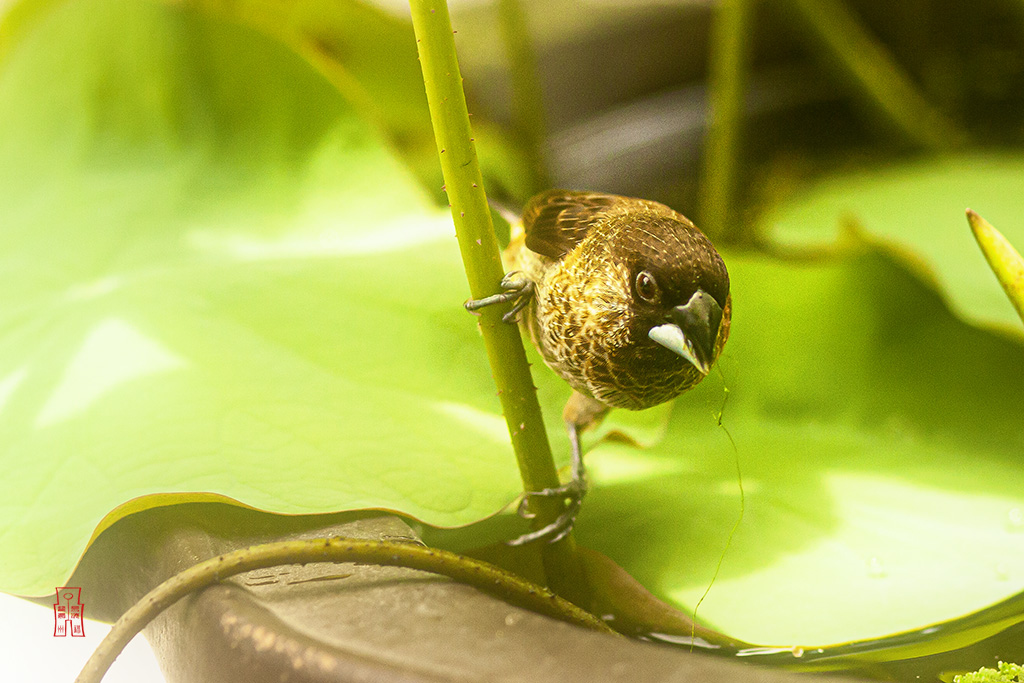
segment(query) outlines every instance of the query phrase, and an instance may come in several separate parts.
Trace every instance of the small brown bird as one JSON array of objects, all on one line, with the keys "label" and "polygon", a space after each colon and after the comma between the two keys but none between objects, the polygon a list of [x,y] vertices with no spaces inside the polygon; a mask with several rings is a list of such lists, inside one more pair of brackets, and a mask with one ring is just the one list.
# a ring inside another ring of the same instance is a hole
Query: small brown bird
[{"label": "small brown bird", "polygon": [[564,497],[570,501],[567,510],[555,523],[514,540],[513,545],[546,538],[553,542],[568,534],[586,489],[578,432],[600,421],[611,407],[641,410],[668,401],[702,380],[721,352],[729,333],[731,306],[729,276],[723,260],[706,236],[689,219],[660,203],[602,193],[551,190],[533,197],[524,209],[521,225],[514,225],[512,240],[502,256],[509,271],[501,283],[506,292],[465,304],[469,311],[497,303],[516,302],[503,320],[513,323],[521,310],[524,314],[521,324],[546,363],[574,389],[563,414],[572,444],[573,479],[563,486],[529,494]]}]

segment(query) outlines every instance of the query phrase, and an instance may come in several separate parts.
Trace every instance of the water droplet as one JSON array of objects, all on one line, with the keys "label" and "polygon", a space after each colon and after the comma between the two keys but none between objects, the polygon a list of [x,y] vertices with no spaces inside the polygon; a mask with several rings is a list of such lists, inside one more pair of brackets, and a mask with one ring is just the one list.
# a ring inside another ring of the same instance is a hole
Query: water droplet
[{"label": "water droplet", "polygon": [[792,648],[792,653],[793,657],[797,658],[801,658],[804,654],[804,650],[801,646],[796,646]]},{"label": "water droplet", "polygon": [[1007,515],[1007,526],[1009,531],[1014,532],[1024,532],[1024,509],[1019,507],[1015,507],[1010,509]]},{"label": "water droplet", "polygon": [[881,560],[877,557],[871,557],[867,563],[867,572],[869,577],[877,579],[886,577],[887,573]]}]

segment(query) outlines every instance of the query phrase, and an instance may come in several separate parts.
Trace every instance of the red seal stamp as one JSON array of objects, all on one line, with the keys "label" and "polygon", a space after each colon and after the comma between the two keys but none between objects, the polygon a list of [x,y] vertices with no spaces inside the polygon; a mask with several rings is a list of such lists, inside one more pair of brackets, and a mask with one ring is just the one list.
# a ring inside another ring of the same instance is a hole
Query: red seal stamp
[{"label": "red seal stamp", "polygon": [[54,616],[55,620],[54,637],[67,637],[69,630],[72,637],[84,637],[84,605],[80,600],[81,587],[57,587],[56,592],[56,601],[54,605]]}]

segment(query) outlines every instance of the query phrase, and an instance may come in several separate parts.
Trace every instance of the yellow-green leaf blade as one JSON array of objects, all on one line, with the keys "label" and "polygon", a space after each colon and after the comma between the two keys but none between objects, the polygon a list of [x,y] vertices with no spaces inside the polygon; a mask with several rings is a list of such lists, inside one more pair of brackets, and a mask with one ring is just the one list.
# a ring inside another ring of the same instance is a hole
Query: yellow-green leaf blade
[{"label": "yellow-green leaf blade", "polygon": [[988,262],[1007,295],[1024,322],[1024,260],[1019,253],[1002,234],[975,212],[968,209],[967,215],[972,231]]}]

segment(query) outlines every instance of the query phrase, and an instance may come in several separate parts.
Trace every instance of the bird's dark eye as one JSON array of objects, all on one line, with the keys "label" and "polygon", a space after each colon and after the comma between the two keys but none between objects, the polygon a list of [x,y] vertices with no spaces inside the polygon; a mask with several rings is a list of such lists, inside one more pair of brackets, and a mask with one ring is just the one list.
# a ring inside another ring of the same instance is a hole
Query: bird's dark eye
[{"label": "bird's dark eye", "polygon": [[656,303],[660,295],[660,289],[654,277],[650,272],[645,270],[640,272],[637,276],[635,282],[635,288],[638,296],[645,301],[649,303]]}]

